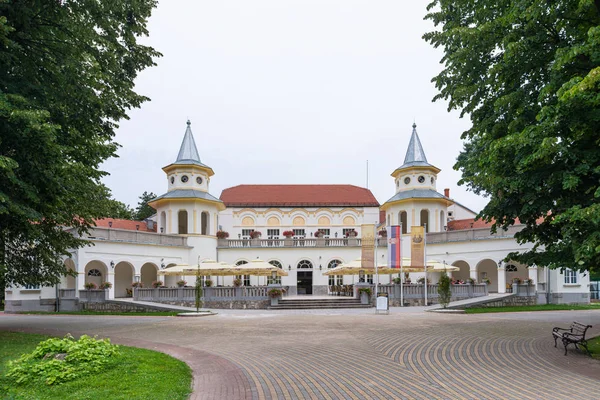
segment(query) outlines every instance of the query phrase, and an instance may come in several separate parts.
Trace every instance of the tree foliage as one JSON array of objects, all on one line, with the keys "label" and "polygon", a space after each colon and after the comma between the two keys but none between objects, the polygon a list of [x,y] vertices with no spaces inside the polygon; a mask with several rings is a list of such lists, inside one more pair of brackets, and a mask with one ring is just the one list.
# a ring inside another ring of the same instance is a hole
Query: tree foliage
[{"label": "tree foliage", "polygon": [[446,272],[442,272],[442,273],[438,282],[438,286],[439,302],[445,309],[450,302],[451,298],[451,292],[450,279]]},{"label": "tree foliage", "polygon": [[449,100],[449,110],[456,109],[471,117],[472,127],[461,135],[466,142],[454,168],[462,172],[461,182],[476,193],[489,196],[489,202],[479,215],[493,224],[493,229],[505,228],[519,221],[526,227],[515,236],[519,243],[533,242],[533,250],[508,256],[523,263],[548,266],[552,268],[571,268],[597,270],[600,266],[600,65],[600,0],[502,0],[488,2],[434,0],[428,7],[427,18],[439,29],[424,35],[425,40],[444,50],[442,72],[433,79],[440,93],[434,98]]},{"label": "tree foliage", "polygon": [[98,168],[103,161],[114,155],[118,145],[113,140],[118,121],[127,117],[127,110],[140,106],[147,98],[134,92],[134,81],[139,71],[154,64],[153,60],[159,53],[137,42],[139,37],[147,34],[146,23],[156,2],[152,0],[127,1],[123,0],[105,1],[97,0],[61,1],[35,0],[31,1],[1,0],[0,5],[0,274],[6,273],[6,284],[55,284],[66,271],[60,256],[68,256],[70,249],[79,248],[86,243],[62,228],[70,225],[80,233],[90,226],[95,218],[107,215],[110,210],[109,191],[99,180],[106,174]]},{"label": "tree foliage", "polygon": [[152,192],[149,193],[145,191],[139,198],[140,200],[134,214],[135,219],[141,221],[155,214],[156,210],[147,204],[147,203],[158,196]]},{"label": "tree foliage", "polygon": [[134,219],[135,211],[128,205],[122,202],[110,198],[109,203],[109,209],[105,217],[131,220]]}]

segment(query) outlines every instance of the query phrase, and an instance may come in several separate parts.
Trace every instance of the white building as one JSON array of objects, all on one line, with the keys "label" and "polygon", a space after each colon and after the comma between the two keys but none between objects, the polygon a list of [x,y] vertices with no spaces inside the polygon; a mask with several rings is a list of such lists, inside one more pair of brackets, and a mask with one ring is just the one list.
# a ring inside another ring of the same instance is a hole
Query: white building
[{"label": "white building", "polygon": [[[526,266],[513,262],[499,263],[511,252],[529,248],[517,244],[513,236],[520,226],[492,235],[487,224],[473,219],[477,214],[450,198],[449,190],[439,193],[436,186],[439,168],[429,164],[414,125],[404,161],[392,174],[395,193],[381,207],[370,190],[350,185],[241,185],[225,189],[219,199],[209,193],[209,182],[215,171],[201,162],[188,120],[183,141],[175,162],[163,168],[167,179],[167,192],[149,203],[157,210],[156,217],[145,221],[132,221],[109,219],[100,220],[88,236],[94,245],[75,250],[65,264],[77,273],[77,278],[65,277],[59,287],[16,287],[6,289],[6,311],[53,310],[58,296],[76,298],[87,283],[113,283],[107,298],[127,297],[133,282],[141,282],[147,287],[157,280],[159,270],[175,264],[196,265],[202,258],[237,264],[260,258],[286,270],[289,275],[281,278],[281,284],[288,287],[289,294],[326,295],[330,286],[354,283],[356,276],[330,277],[322,275],[328,268],[360,258],[361,224],[400,225],[406,237],[402,240],[402,256],[410,256],[408,237],[412,226],[425,226],[427,233],[427,257],[461,268],[452,274],[454,279],[490,280],[490,292],[506,292],[514,278],[532,279],[540,301],[549,296],[556,303],[589,303],[590,286],[589,277],[578,272],[549,270],[541,266]],[[387,264],[387,251],[384,240],[376,252],[377,263]],[[246,286],[264,284],[266,279],[248,276],[242,278]],[[233,277],[218,277],[215,284],[225,286],[232,285]],[[176,277],[166,277],[165,286],[175,286]],[[217,240],[218,230],[227,232],[230,238]],[[389,283],[391,276],[380,276],[380,283]],[[414,273],[413,281],[421,275]]]}]

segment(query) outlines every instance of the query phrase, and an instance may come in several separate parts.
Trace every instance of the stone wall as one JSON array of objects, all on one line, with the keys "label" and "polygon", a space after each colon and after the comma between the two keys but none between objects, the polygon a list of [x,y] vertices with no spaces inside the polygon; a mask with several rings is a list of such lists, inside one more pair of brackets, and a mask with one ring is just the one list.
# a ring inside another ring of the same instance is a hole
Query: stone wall
[{"label": "stone wall", "polygon": [[106,312],[108,313],[113,312],[124,312],[122,313],[131,312],[133,313],[138,312],[157,312],[180,311],[175,309],[171,310],[167,308],[163,307],[157,307],[149,305],[145,305],[122,302],[117,302],[109,301],[104,303],[81,303],[81,309],[85,311]]},{"label": "stone wall", "polygon": [[529,306],[537,304],[537,297],[535,296],[526,297],[522,296],[513,296],[515,295],[496,300],[487,302],[461,306],[462,307],[448,307],[451,308],[457,308],[461,309],[470,308],[484,308],[501,307],[524,306]]},{"label": "stone wall", "polygon": [[[267,309],[270,304],[270,300],[222,300],[220,301],[203,301],[200,308],[225,309]],[[161,304],[166,304],[182,306],[195,308],[195,302],[185,301],[160,301]]]}]

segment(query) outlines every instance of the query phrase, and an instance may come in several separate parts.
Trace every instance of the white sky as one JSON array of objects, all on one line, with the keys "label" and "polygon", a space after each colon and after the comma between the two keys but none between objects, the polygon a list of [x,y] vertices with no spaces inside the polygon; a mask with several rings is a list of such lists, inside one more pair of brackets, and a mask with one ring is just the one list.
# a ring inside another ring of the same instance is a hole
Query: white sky
[{"label": "white sky", "polygon": [[414,120],[429,163],[443,169],[438,178],[437,189],[451,188],[451,197],[478,212],[487,201],[456,185],[461,173],[451,169],[462,146],[460,134],[469,127],[469,121],[447,111],[446,102],[431,103],[436,91],[430,80],[440,69],[441,50],[435,50],[420,37],[433,28],[432,24],[423,20],[428,1],[359,0],[236,0],[162,0],[149,22],[150,37],[143,41],[164,54],[157,66],[144,71],[138,78],[136,91],[151,98],[141,109],[130,111],[130,121],[122,121],[115,140],[123,146],[119,151],[120,158],[108,160],[103,166],[111,175],[104,180],[116,199],[135,207],[142,191],[152,191],[159,195],[167,190],[166,176],[160,168],[175,161],[189,116],[202,162],[215,169],[209,192],[218,197],[224,188],[242,184],[343,184],[366,185],[366,160],[369,159],[369,187],[381,204],[394,195],[394,182],[390,175],[403,162]]}]

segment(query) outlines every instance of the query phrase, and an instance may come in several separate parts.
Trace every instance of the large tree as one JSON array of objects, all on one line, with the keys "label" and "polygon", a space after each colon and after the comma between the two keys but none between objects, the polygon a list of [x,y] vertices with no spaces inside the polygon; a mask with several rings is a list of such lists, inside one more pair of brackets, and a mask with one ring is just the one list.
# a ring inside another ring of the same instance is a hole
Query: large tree
[{"label": "large tree", "polygon": [[138,43],[138,38],[147,34],[146,25],[156,0],[75,0],[67,1],[45,0],[0,0],[0,274],[5,274],[6,285],[55,284],[66,271],[60,257],[69,255],[69,251],[86,243],[64,230],[66,226],[75,227],[80,233],[93,224],[93,219],[107,215],[111,212],[110,192],[99,181],[106,174],[98,168],[104,160],[115,155],[117,145],[113,140],[118,121],[127,117],[127,110],[140,106],[147,98],[134,92],[134,81],[139,71],[154,64],[153,57],[160,56],[153,48]]},{"label": "large tree", "polygon": [[487,221],[493,221],[494,229],[508,227],[518,220],[526,227],[515,236],[519,243],[534,242],[533,250],[509,256],[527,264],[597,271],[600,266],[600,0],[508,0],[486,1],[458,0],[453,1],[435,0],[429,6],[426,18],[433,21],[438,30],[424,35],[425,40],[444,50],[442,72],[433,79],[440,92],[435,99],[449,100],[449,110],[457,109],[470,117],[473,126],[461,136],[466,142],[454,168],[462,172],[461,184],[465,184],[476,193],[489,196],[489,202],[479,215]]},{"label": "large tree", "polygon": [[147,204],[150,201],[158,196],[152,192],[149,193],[145,191],[139,198],[140,200],[134,214],[135,219],[140,221],[145,219],[155,214],[156,210]]}]

